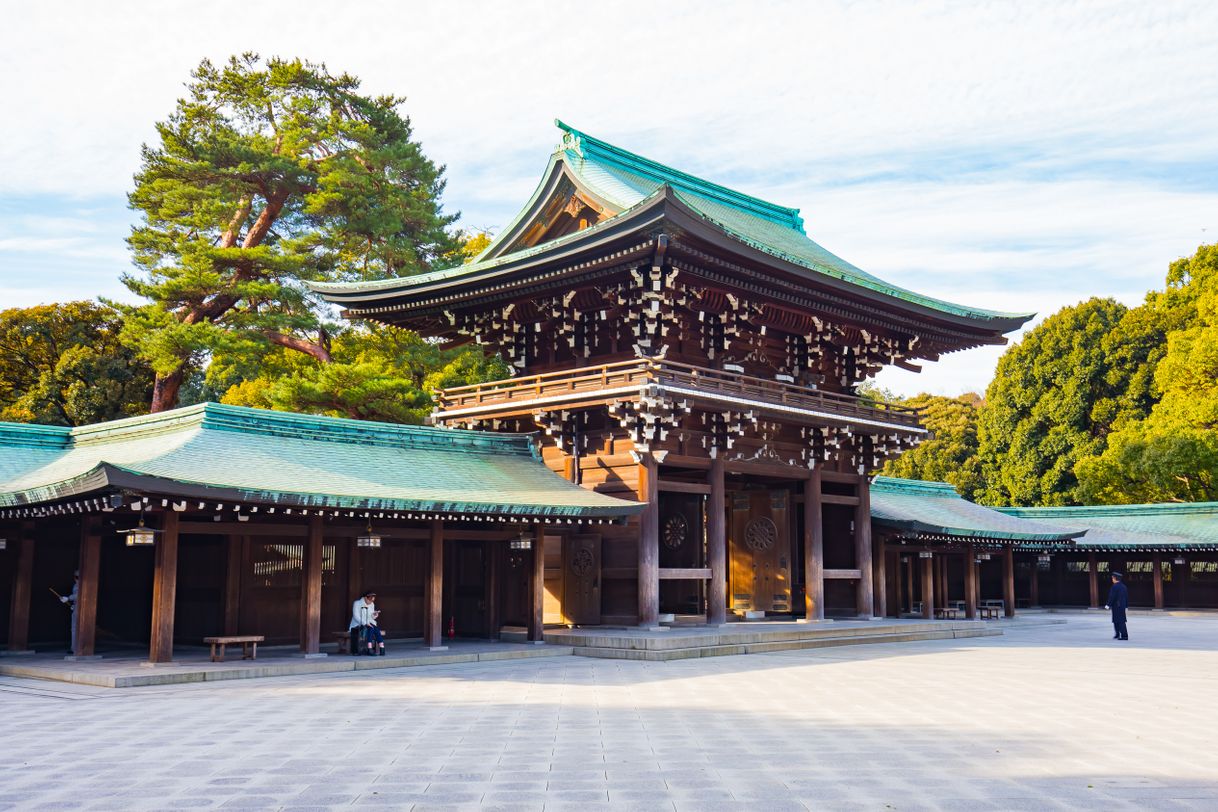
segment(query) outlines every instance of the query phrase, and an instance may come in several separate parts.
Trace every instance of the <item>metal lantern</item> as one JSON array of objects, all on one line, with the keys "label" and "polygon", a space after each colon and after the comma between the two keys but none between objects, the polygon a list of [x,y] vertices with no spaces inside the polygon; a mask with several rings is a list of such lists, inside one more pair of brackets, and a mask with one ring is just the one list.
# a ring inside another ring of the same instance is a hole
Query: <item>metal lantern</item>
[{"label": "metal lantern", "polygon": [[509,545],[512,550],[532,550],[532,539],[527,533],[523,532],[518,537],[511,540]]},{"label": "metal lantern", "polygon": [[933,557],[933,551],[919,551],[919,559],[929,559]]},{"label": "metal lantern", "polygon": [[1173,559],[1173,564],[1178,566],[1182,566],[1186,563],[1184,557],[1177,557]]},{"label": "metal lantern", "polygon": [[3,538],[0,538],[0,551],[7,550],[7,539]]},{"label": "metal lantern", "polygon": [[369,518],[365,532],[357,537],[356,542],[358,547],[371,548],[380,548],[382,540],[381,536],[373,532],[371,526]]},{"label": "metal lantern", "polygon": [[156,534],[162,531],[151,528],[145,526],[142,513],[137,527],[124,531],[120,531],[120,535],[126,535],[126,546],[130,547],[141,546],[149,546],[155,543]]},{"label": "metal lantern", "polygon": [[990,553],[980,553],[977,558],[981,561],[987,561],[992,559]]},{"label": "metal lantern", "polygon": [[1038,562],[1046,564],[1052,560],[1050,554],[1043,553],[1038,556]]}]

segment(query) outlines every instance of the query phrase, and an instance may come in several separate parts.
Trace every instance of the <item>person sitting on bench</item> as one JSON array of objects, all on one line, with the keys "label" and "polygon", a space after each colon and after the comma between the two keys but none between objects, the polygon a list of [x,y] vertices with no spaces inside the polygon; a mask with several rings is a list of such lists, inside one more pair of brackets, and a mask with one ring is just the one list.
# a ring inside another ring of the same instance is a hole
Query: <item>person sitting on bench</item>
[{"label": "person sitting on bench", "polygon": [[[380,613],[375,607],[376,592],[369,590],[353,603],[353,613],[349,628],[351,636],[351,651],[353,655],[366,654],[372,656],[384,656],[385,652],[384,639],[377,620]],[[360,651],[359,641],[361,634],[366,643],[366,651]]]}]

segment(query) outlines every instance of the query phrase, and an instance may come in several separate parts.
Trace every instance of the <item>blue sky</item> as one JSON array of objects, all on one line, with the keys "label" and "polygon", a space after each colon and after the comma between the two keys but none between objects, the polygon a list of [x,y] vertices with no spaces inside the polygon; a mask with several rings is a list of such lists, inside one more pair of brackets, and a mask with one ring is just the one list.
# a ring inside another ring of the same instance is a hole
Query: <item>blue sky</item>
[{"label": "blue sky", "polygon": [[[194,63],[246,50],[313,59],[360,76],[369,92],[402,94],[426,152],[449,169],[445,204],[470,228],[503,226],[528,196],[558,136],[553,117],[676,167],[801,210],[812,238],[871,273],[908,288],[983,308],[1047,313],[1096,294],[1133,304],[1162,281],[1168,263],[1218,235],[1218,8],[1206,3],[666,3],[620,2],[593,8],[542,3],[361,3],[357,8],[298,1],[291,12],[222,0],[206,7],[136,2],[27,7],[0,31],[0,82],[10,115],[0,117],[0,307],[100,296],[128,297],[117,277],[130,267],[124,239],[132,220],[125,203],[141,144],[171,109]],[[901,393],[984,390],[1001,350],[983,349],[948,356],[919,374],[885,370],[879,382]]]}]

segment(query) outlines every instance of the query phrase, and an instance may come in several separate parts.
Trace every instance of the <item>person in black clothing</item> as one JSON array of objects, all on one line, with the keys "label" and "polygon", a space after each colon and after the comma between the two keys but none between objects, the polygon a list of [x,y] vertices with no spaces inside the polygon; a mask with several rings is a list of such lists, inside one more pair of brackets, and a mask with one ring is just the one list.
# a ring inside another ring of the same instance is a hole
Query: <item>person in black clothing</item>
[{"label": "person in black clothing", "polygon": [[1123,575],[1118,572],[1112,572],[1112,584],[1105,608],[1111,610],[1112,621],[1114,628],[1114,639],[1128,640],[1127,621],[1126,612],[1128,605],[1128,589],[1122,581]]}]

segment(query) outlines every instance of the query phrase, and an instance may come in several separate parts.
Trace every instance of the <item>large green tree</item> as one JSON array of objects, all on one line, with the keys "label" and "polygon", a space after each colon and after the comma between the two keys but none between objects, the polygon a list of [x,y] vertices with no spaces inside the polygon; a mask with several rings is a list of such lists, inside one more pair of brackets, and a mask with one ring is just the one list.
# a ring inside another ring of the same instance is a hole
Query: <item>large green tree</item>
[{"label": "large green tree", "polygon": [[152,370],[119,341],[120,315],[114,309],[93,302],[81,301],[0,311],[0,420],[75,426],[139,414],[145,412],[153,383]]},{"label": "large green tree", "polygon": [[985,504],[1036,505],[1076,504],[1081,498],[1074,470],[1077,460],[1104,452],[1109,434],[1130,420],[1144,418],[1154,397],[1147,390],[1156,356],[1161,354],[1163,325],[1145,310],[1134,313],[1114,300],[1094,298],[1051,315],[1002,356],[986,396],[986,406],[979,415],[978,456],[985,485],[976,497]]},{"label": "large green tree", "polygon": [[156,126],[160,142],[144,148],[130,203],[143,217],[128,240],[139,272],[123,277],[128,287],[151,303],[130,313],[123,336],[156,371],[153,412],[176,406],[183,381],[217,355],[263,359],[272,346],[307,355],[321,363],[330,362],[333,325],[326,322],[327,309],[307,291],[307,280],[372,279],[413,274],[461,259],[458,242],[448,228],[455,218],[441,212],[442,170],[424,156],[396,97],[360,95],[355,77],[331,74],[324,65],[245,54],[219,66],[203,61],[169,118]]},{"label": "large green tree", "polygon": [[903,400],[902,405],[919,408],[925,425],[934,434],[933,438],[887,462],[880,472],[884,475],[921,480],[950,482],[968,499],[983,488],[977,452],[978,415],[982,402],[980,396],[972,392],[953,398],[924,394]]},{"label": "large green tree", "polygon": [[1194,256],[1171,264],[1165,291],[1150,298],[1174,329],[1167,333],[1165,354],[1153,372],[1153,394],[1159,398],[1145,419],[1130,421],[1111,436],[1104,451],[1079,460],[1075,468],[1084,501],[1111,503],[1218,500],[1218,245],[1202,246]]}]

